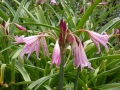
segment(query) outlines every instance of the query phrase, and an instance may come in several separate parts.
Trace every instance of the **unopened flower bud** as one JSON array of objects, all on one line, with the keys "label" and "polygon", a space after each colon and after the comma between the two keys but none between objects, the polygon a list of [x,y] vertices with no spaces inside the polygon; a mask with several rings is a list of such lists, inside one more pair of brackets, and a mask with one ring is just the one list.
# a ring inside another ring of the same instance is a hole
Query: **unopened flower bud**
[{"label": "unopened flower bud", "polygon": [[116,34],[120,34],[120,29],[117,29],[116,32]]},{"label": "unopened flower bud", "polygon": [[84,10],[84,6],[83,5],[80,9],[80,14],[82,14]]},{"label": "unopened flower bud", "polygon": [[65,34],[66,30],[66,22],[62,19],[61,18],[60,25],[60,30],[64,32]]},{"label": "unopened flower bud", "polygon": [[6,23],[3,19],[1,26],[2,25],[5,30],[4,31],[8,36],[9,33],[9,29],[8,24],[9,26],[9,19]]},{"label": "unopened flower bud", "polygon": [[27,32],[26,28],[25,28],[22,26],[18,24],[14,23],[15,26],[19,29],[23,31]]},{"label": "unopened flower bud", "polygon": [[100,2],[99,5],[105,5],[109,2]]}]

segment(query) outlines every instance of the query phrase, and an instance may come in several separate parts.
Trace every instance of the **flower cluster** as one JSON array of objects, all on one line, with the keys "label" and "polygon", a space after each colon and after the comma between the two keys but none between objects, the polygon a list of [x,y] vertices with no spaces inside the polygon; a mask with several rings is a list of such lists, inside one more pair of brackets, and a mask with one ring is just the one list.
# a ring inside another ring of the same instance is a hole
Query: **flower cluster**
[{"label": "flower cluster", "polygon": [[[66,25],[64,21],[62,20],[61,19],[60,26],[60,34],[59,41],[57,40],[55,45],[52,57],[52,64],[56,64],[58,68],[58,65],[60,65],[61,59],[61,52],[60,54],[61,50],[60,48],[63,44],[64,47],[67,43],[68,44],[72,43],[72,51],[74,58],[74,64],[75,68],[76,68],[80,67],[82,71],[82,68],[87,67],[93,69],[91,66],[90,62],[89,62],[85,53],[84,48],[80,39],[69,31],[69,30],[66,29]],[[98,49],[97,55],[98,54],[100,53],[100,44],[104,46],[108,52],[108,48],[107,43],[110,36],[105,33],[105,32],[101,34],[88,30],[82,30],[83,32],[87,32],[90,37],[90,38],[96,46]]]},{"label": "flower cluster", "polygon": [[[59,39],[56,40],[56,42],[52,55],[52,64],[50,65],[56,64],[57,68],[61,63],[61,55],[64,54],[65,54],[65,50],[68,45],[71,44],[72,44],[72,52],[74,59],[73,58],[74,62],[75,63],[73,63],[75,67],[76,68],[80,67],[81,69],[81,70],[85,67],[87,67],[91,69],[94,69],[91,66],[90,62],[88,60],[85,52],[84,49],[83,45],[80,39],[80,38],[75,35],[69,30],[67,29],[65,21],[63,21],[63,18],[60,22],[60,32]],[[49,56],[49,52],[47,46],[45,38],[45,36],[48,36],[44,33],[41,33],[41,34],[34,36],[25,37],[23,36],[17,37],[19,36],[15,36],[15,41],[17,41],[13,43],[25,43],[25,45],[20,55],[21,58],[23,59],[24,54],[28,54],[27,59],[30,57],[31,53],[33,53],[35,50],[37,58],[39,59],[39,50],[41,45],[42,47],[42,49],[45,56]],[[100,44],[104,46],[107,51],[108,51],[108,48],[107,43],[110,36],[111,35],[107,35],[106,32],[104,32],[101,34],[97,33],[93,31],[87,30],[81,30],[79,31],[84,32],[88,33],[88,34],[90,38],[96,46],[98,49],[97,54],[101,53],[100,52]]]}]

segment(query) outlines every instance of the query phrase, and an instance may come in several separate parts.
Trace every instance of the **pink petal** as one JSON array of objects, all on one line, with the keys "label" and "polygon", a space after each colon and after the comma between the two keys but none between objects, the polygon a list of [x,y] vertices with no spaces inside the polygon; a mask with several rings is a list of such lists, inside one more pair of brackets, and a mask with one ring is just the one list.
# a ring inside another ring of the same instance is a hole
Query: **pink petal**
[{"label": "pink petal", "polygon": [[93,35],[91,37],[93,41],[94,38],[94,42],[97,42],[103,45],[106,49],[107,50],[108,50],[108,46],[107,45],[108,39],[107,39],[103,37],[97,37]]},{"label": "pink petal", "polygon": [[16,44],[20,43],[24,43],[24,35],[23,35],[19,37],[18,36],[14,36],[16,42],[12,42],[14,43],[18,43]]},{"label": "pink petal", "polygon": [[38,59],[39,59],[39,55],[40,47],[40,41],[37,40],[36,45],[36,49],[35,47],[36,51],[36,54]]},{"label": "pink petal", "polygon": [[44,55],[49,57],[49,53],[47,45],[45,38],[46,37],[41,37],[40,41]]},{"label": "pink petal", "polygon": [[61,61],[60,48],[59,43],[58,45],[58,40],[57,40],[53,51],[52,58],[52,65],[55,64],[56,64],[57,67],[60,65]]},{"label": "pink petal", "polygon": [[97,54],[101,53],[100,52],[100,44],[97,42],[92,38],[91,39],[94,43],[96,46],[98,50],[96,53]]},{"label": "pink petal", "polygon": [[108,52],[108,48],[107,43],[110,36],[109,36],[105,33],[102,34],[104,35],[91,31],[87,30],[85,31],[89,33],[87,34],[89,34],[92,41],[94,42],[98,49],[98,52],[96,53],[100,53],[100,48],[99,44],[102,44]]},{"label": "pink petal", "polygon": [[81,42],[80,40],[79,47],[81,51],[79,51],[79,53],[81,61],[81,66],[80,64],[81,68],[82,71],[82,67],[83,68],[87,66],[88,66],[88,68],[94,69],[91,67],[90,61],[89,63],[88,60],[83,47]]},{"label": "pink petal", "polygon": [[25,52],[28,53],[27,60],[30,56],[32,52],[33,53],[35,51],[36,43],[35,41],[31,46],[32,47],[28,50],[30,51]]},{"label": "pink petal", "polygon": [[28,50],[29,52],[30,46],[29,47],[26,45],[25,45],[20,55],[20,57],[22,60],[24,55]]},{"label": "pink petal", "polygon": [[36,41],[39,37],[37,36],[28,36],[30,37],[26,37],[25,36],[24,41],[26,44],[30,44]]},{"label": "pink petal", "polygon": [[73,48],[72,46],[74,59],[74,64],[75,68],[78,68],[80,64],[79,59],[79,51],[78,46],[76,41],[73,42]]},{"label": "pink petal", "polygon": [[89,68],[94,69],[90,66],[92,65],[88,62],[88,60],[84,51],[84,49],[80,40],[77,44],[76,40],[74,40],[72,50],[74,58],[74,64],[75,68],[78,68],[80,65],[82,71],[82,67],[83,68],[87,66]]},{"label": "pink petal", "polygon": [[27,59],[30,57],[31,53],[33,53],[35,50],[36,46],[36,42],[32,42],[34,43],[28,45],[26,44],[23,49],[20,55],[21,58],[23,59],[24,54],[28,54]]}]

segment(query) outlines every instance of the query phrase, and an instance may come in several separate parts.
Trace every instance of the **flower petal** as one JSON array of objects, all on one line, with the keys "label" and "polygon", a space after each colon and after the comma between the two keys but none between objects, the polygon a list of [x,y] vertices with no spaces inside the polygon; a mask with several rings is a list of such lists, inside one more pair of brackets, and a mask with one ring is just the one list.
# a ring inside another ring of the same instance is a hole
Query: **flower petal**
[{"label": "flower petal", "polygon": [[49,57],[49,53],[47,45],[45,38],[46,37],[41,37],[40,41],[40,45],[41,44],[44,55]]},{"label": "flower petal", "polygon": [[91,65],[88,60],[86,55],[84,49],[80,40],[76,42],[76,40],[74,40],[72,50],[74,58],[74,64],[75,68],[76,68],[80,67],[82,71],[82,68],[87,67],[93,69],[91,66]]},{"label": "flower petal", "polygon": [[88,32],[89,35],[91,39],[95,44],[97,46],[98,50],[97,54],[100,53],[100,45],[98,44],[102,44],[108,52],[108,48],[107,43],[110,36],[105,33],[105,32],[101,34],[91,31],[87,30],[84,31]]},{"label": "flower petal", "polygon": [[57,40],[53,51],[52,58],[52,65],[55,64],[56,64],[57,67],[60,65],[61,61],[60,48],[59,43],[58,45],[58,40]]},{"label": "flower petal", "polygon": [[36,45],[35,49],[37,58],[39,59],[40,46],[40,41],[38,40],[36,41]]},{"label": "flower petal", "polygon": [[18,43],[16,44],[20,43],[24,43],[24,35],[23,35],[19,37],[18,36],[14,36],[16,42],[12,42],[14,43]]},{"label": "flower petal", "polygon": [[[28,54],[27,59],[30,57],[31,53],[33,53],[35,51],[36,52],[36,55],[39,60],[40,39],[42,37],[43,38],[43,36],[40,35],[36,35],[36,36],[29,36],[29,37],[24,37],[24,36],[21,36],[21,37],[16,36],[15,38],[17,42],[14,43],[21,43],[21,42],[24,42],[25,44],[24,48],[23,49],[20,55],[21,59],[23,59],[24,54]],[[44,40],[44,39],[43,39]],[[44,41],[43,42],[44,42]]]}]

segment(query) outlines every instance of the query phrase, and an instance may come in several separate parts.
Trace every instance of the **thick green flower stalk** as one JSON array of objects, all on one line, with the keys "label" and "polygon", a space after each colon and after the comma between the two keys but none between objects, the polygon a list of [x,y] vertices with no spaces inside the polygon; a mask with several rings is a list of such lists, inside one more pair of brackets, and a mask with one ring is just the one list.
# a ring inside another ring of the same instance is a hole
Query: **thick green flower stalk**
[{"label": "thick green flower stalk", "polygon": [[63,86],[64,76],[64,63],[65,59],[64,61],[65,53],[66,43],[67,45],[66,40],[67,33],[66,24],[63,20],[63,18],[60,23],[60,33],[59,40],[57,40],[55,45],[52,57],[52,64],[54,64],[54,62],[57,66],[57,68],[60,64],[60,67],[59,79],[58,84],[58,90],[63,90]]}]

